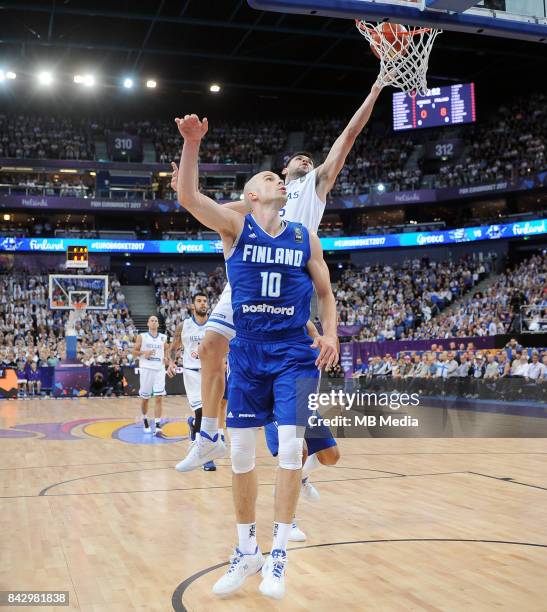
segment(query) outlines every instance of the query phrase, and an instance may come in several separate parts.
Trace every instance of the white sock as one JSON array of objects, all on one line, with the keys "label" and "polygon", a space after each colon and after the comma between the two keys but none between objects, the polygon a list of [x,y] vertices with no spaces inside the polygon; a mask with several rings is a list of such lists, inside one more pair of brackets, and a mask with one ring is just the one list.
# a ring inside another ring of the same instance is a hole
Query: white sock
[{"label": "white sock", "polygon": [[316,454],[308,456],[306,460],[302,469],[302,480],[306,479],[314,469],[315,470],[322,466]]},{"label": "white sock", "polygon": [[218,432],[218,418],[202,417],[201,426],[200,431],[205,433],[212,439]]},{"label": "white sock", "polygon": [[155,418],[155,425],[156,427],[160,427],[160,423],[161,419],[159,418]]},{"label": "white sock", "polygon": [[249,524],[237,524],[238,538],[239,542],[238,549],[244,554],[253,554],[255,551],[257,546],[256,533],[256,523],[251,523]]},{"label": "white sock", "polygon": [[271,550],[273,551],[277,549],[279,550],[286,551],[289,535],[292,527],[292,523],[282,523],[274,522],[273,531],[273,541]]},{"label": "white sock", "polygon": [[224,430],[223,428],[219,428],[218,430],[219,436],[223,436],[224,434]]}]

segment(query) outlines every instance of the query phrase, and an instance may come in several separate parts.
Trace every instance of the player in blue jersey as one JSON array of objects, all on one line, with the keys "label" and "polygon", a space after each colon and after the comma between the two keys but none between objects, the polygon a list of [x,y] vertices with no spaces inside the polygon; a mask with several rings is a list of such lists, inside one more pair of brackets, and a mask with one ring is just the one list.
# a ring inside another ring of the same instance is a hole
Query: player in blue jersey
[{"label": "player in blue jersey", "polygon": [[[370,117],[383,85],[375,82],[366,98],[336,139],[322,164],[316,167],[310,154],[303,152],[293,154],[283,170],[288,196],[287,205],[279,212],[285,220],[300,222],[311,231],[317,231],[324,211],[327,195],[334,185],[347,157]],[[227,284],[218,303],[209,318],[204,339],[200,346],[200,359],[202,366],[203,429],[213,438],[218,429],[220,400],[223,396],[224,382],[222,360],[228,349],[228,343],[235,335],[232,310],[230,285]],[[314,501],[319,499],[319,494],[309,481],[310,473],[323,465],[335,465],[340,456],[336,442],[326,435],[314,436],[312,443],[306,437],[307,458],[304,464],[301,494],[307,500]],[[219,436],[216,444],[201,436],[190,449],[188,454],[177,466],[178,471],[187,471],[198,468],[208,461],[224,456],[225,449]],[[277,451],[277,429],[272,422],[265,429],[268,445],[274,455]],[[290,540],[302,541],[307,538],[294,522]],[[237,210],[232,202],[223,206],[229,206],[246,215],[251,210],[249,201],[244,201]],[[173,180],[172,187],[176,190],[177,165],[173,163]]]},{"label": "player in blue jersey", "polygon": [[[230,430],[234,501],[239,541],[227,572],[213,587],[214,594],[226,595],[239,589],[247,577],[262,569],[261,593],[270,597],[281,598],[285,591],[286,549],[301,482],[303,433],[298,425],[306,423],[307,393],[316,391],[320,369],[337,363],[336,306],[319,238],[300,224],[283,221],[279,215],[288,197],[283,180],[271,172],[261,172],[250,179],[244,189],[245,198],[250,202],[253,212],[245,217],[220,205],[197,191],[199,145],[209,126],[194,115],[175,120],[184,139],[177,190],[180,203],[198,220],[221,235],[232,292],[233,317],[236,334],[230,345],[227,425]],[[274,419],[278,422],[279,444],[279,466],[276,487],[272,552],[265,563],[256,541],[255,509],[258,486],[255,468],[256,437],[259,427]],[[313,285],[317,293],[319,313],[324,333],[312,342],[305,329],[309,318]]]}]

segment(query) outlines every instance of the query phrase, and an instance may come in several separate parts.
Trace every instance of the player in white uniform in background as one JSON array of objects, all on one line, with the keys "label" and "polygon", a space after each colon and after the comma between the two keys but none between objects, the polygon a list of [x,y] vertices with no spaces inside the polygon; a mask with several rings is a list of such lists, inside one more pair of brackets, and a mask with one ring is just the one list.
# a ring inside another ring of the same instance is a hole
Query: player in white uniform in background
[{"label": "player in white uniform in background", "polygon": [[[294,154],[283,169],[288,197],[287,205],[280,213],[286,221],[300,222],[310,231],[317,232],[325,207],[327,196],[334,184],[357,138],[369,120],[375,103],[382,89],[382,85],[375,83],[372,87],[370,93],[334,143],[323,163],[316,168],[310,154],[303,152]],[[197,468],[208,461],[225,456],[226,448],[218,432],[219,413],[225,385],[223,359],[228,351],[228,343],[235,336],[231,303],[231,287],[227,284],[218,303],[207,322],[205,339],[200,346],[200,356],[202,368],[202,390],[203,412],[201,432],[186,458],[176,466],[179,471],[189,471]],[[318,452],[307,459],[302,472],[307,475],[322,464],[334,464],[338,459],[338,450],[335,446],[324,450],[323,456]],[[317,497],[317,492],[303,490],[304,495],[309,494],[308,498]],[[250,208],[237,210],[243,214],[251,212]]]},{"label": "player in white uniform in background", "polygon": [[[187,318],[176,327],[174,340],[169,349],[170,364],[166,374],[172,378],[176,373],[176,365],[175,360],[178,352],[182,351],[183,361],[183,376],[185,389],[188,401],[193,414],[187,420],[190,433],[190,438],[193,442],[200,430],[202,415],[201,386],[201,367],[198,349],[205,334],[205,325],[207,321],[209,307],[207,294],[198,292],[192,298],[193,315]],[[203,466],[205,471],[216,471],[216,466],[212,460]]]},{"label": "player in white uniform in background", "polygon": [[145,433],[152,433],[147,413],[150,397],[155,397],[155,435],[161,435],[162,396],[166,395],[165,386],[166,371],[165,367],[168,362],[168,348],[167,335],[159,333],[159,319],[153,314],[148,320],[148,332],[138,335],[133,353],[139,360],[140,383],[139,395],[142,399],[142,409],[143,427]]}]

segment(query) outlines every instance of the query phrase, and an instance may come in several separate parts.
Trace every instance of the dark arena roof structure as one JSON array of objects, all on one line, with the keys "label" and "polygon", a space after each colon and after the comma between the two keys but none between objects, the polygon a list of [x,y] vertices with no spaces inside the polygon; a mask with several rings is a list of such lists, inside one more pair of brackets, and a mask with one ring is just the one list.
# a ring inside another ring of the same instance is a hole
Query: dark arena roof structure
[{"label": "dark arena roof structure", "polygon": [[[0,6],[0,67],[9,65],[17,69],[18,81],[32,80],[37,70],[46,68],[56,71],[59,82],[52,95],[68,103],[90,104],[90,97],[104,113],[109,93],[116,101],[112,110],[124,112],[142,112],[144,103],[147,113],[190,109],[222,116],[335,112],[354,108],[356,100],[365,94],[377,71],[378,62],[350,20],[263,12],[251,9],[245,0],[156,0],[95,2],[90,0],[40,0],[25,2],[3,1]],[[527,42],[444,31],[437,41],[430,61],[429,84],[434,85],[475,81],[482,99],[538,90],[538,76],[547,73],[545,46]],[[101,92],[76,100],[64,98],[61,94],[64,80],[70,87],[74,72],[85,69],[93,70],[103,86]],[[120,79],[128,75],[138,79],[155,78],[159,88],[152,94],[144,88],[130,96],[120,88]],[[26,95],[24,104],[45,104],[45,95]],[[222,85],[222,96],[211,96],[208,87],[214,82]]]}]

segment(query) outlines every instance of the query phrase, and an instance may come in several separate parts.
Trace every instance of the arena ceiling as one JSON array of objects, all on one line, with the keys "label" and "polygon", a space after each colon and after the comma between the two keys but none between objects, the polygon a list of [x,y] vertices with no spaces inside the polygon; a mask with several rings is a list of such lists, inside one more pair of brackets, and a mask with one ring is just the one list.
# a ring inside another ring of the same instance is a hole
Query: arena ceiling
[{"label": "arena ceiling", "polygon": [[[19,1],[0,1],[0,65],[11,63],[22,73],[46,65],[67,74],[90,67],[114,87],[121,75],[139,75],[156,78],[165,93],[207,95],[209,83],[218,82],[235,96],[268,99],[290,98],[293,105],[305,104],[305,96],[314,96],[314,103],[326,108],[337,98],[342,105],[365,92],[377,71],[377,62],[351,21],[345,20],[261,12],[251,9],[245,0],[110,0],[106,2],[86,0],[39,0],[24,2]],[[539,88],[538,78],[547,71],[545,46],[527,42],[446,32],[438,40],[430,66],[430,85],[473,80],[512,94]]]}]

